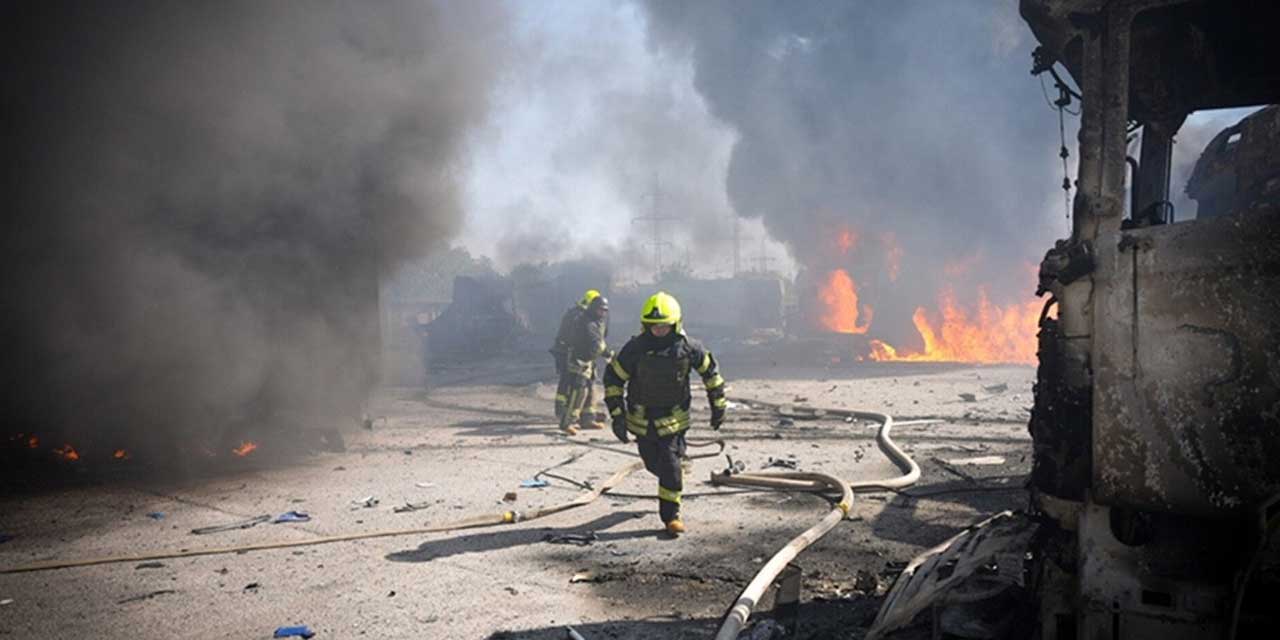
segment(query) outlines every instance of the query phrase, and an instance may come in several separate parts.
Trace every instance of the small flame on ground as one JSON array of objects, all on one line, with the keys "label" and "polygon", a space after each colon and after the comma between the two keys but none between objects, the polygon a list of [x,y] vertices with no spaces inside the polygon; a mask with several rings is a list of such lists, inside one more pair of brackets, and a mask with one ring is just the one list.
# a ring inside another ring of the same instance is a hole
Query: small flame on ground
[{"label": "small flame on ground", "polygon": [[241,445],[232,449],[232,452],[238,456],[246,456],[258,448],[256,443],[249,441],[243,441]]},{"label": "small flame on ground", "polygon": [[126,460],[130,457],[127,451],[123,449],[116,449],[113,454],[113,458],[117,460]]},{"label": "small flame on ground", "polygon": [[[830,273],[826,282],[820,289],[819,295],[825,306],[825,312],[820,319],[825,328],[839,333],[864,334],[870,328],[872,317],[872,307],[863,304],[860,310],[856,283],[844,269],[837,269]],[[860,315],[864,321],[860,324]]]},{"label": "small flame on ground", "polygon": [[27,440],[27,446],[31,449],[35,449],[39,447],[39,437],[32,435]]},{"label": "small flame on ground", "polygon": [[66,460],[71,461],[78,461],[80,458],[80,454],[69,444],[65,444],[62,448],[53,449],[54,453]]}]

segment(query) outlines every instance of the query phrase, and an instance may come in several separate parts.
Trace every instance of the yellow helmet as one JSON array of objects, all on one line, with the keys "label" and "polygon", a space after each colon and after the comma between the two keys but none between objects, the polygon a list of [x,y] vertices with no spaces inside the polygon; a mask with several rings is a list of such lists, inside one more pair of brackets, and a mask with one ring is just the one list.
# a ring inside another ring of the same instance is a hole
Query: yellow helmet
[{"label": "yellow helmet", "polygon": [[669,294],[660,291],[647,299],[643,307],[641,321],[644,325],[655,324],[672,324],[678,326],[682,319],[681,308],[677,300]]},{"label": "yellow helmet", "polygon": [[594,289],[589,289],[584,294],[582,298],[578,303],[579,306],[585,309],[591,304],[591,302],[601,296],[600,292]]}]

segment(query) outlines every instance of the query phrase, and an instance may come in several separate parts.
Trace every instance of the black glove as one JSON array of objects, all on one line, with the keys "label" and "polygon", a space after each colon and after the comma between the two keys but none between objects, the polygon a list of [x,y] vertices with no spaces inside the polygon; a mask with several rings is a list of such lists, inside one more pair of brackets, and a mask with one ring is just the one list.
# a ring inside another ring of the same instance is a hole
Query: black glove
[{"label": "black glove", "polygon": [[719,430],[725,419],[725,408],[713,407],[711,410],[711,416],[710,425],[713,430]]},{"label": "black glove", "polygon": [[624,417],[621,416],[613,418],[612,422],[612,431],[619,441],[625,444],[629,442],[628,431],[626,425],[626,421]]}]

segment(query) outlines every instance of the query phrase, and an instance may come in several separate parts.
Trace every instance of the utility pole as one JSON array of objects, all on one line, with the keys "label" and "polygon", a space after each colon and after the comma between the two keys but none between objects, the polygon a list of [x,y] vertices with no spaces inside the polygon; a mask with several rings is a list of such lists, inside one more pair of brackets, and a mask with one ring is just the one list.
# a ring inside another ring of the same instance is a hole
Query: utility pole
[{"label": "utility pole", "polygon": [[670,247],[671,243],[663,240],[661,233],[661,223],[678,219],[672,216],[664,216],[659,214],[659,203],[660,193],[655,176],[653,190],[651,194],[651,210],[649,215],[632,218],[632,223],[641,222],[652,222],[652,231],[650,243],[653,249],[654,280],[656,281],[662,269],[661,258],[661,248]]}]

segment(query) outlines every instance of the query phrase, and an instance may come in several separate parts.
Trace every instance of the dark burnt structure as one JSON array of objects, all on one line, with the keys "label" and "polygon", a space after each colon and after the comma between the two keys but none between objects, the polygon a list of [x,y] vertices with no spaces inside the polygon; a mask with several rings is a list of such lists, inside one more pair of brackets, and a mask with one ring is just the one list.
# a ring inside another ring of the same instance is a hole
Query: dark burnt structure
[{"label": "dark burnt structure", "polygon": [[[872,637],[921,630],[925,610],[934,612],[926,635],[943,636],[957,619],[979,620],[977,637],[1068,639],[1275,637],[1278,620],[1280,523],[1280,197],[1280,111],[1273,107],[1256,112],[1211,141],[1186,186],[1200,213],[1174,212],[1169,195],[1173,140],[1188,114],[1198,110],[1280,103],[1280,4],[1175,0],[1021,0],[1021,13],[1040,42],[1032,73],[1052,73],[1065,104],[1079,104],[1081,121],[1072,235],[1049,250],[1040,268],[1040,292],[1058,312],[1041,319],[1040,362],[1031,423],[1034,448],[1030,514],[998,516],[917,559],[889,595]],[[1128,156],[1129,143],[1141,132],[1138,157]]]}]

